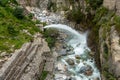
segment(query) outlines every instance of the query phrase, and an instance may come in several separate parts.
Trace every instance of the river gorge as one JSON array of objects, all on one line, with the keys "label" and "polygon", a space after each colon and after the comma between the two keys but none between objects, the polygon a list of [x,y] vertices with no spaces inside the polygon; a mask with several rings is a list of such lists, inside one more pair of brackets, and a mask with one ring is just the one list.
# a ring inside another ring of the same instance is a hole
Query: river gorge
[{"label": "river gorge", "polygon": [[[120,0],[19,0],[11,1],[13,0],[8,0],[8,4],[6,5],[0,1],[0,20],[1,18],[0,25],[0,31],[1,35],[0,36],[1,41],[0,44],[0,80],[120,80]],[[6,34],[3,34],[5,31],[6,30]]]}]

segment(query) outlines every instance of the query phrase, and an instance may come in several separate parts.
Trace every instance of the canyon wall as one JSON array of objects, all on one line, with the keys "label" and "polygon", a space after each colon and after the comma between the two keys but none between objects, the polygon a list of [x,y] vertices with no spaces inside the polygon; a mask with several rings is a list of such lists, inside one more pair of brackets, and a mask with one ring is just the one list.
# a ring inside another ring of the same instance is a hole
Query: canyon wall
[{"label": "canyon wall", "polygon": [[37,80],[39,79],[41,74],[42,74],[42,72],[44,69],[46,57],[42,55],[45,54],[50,55],[50,50],[47,44],[44,39],[43,39],[41,34],[37,34],[36,36],[35,34],[35,37],[33,41],[29,42],[24,44],[21,49],[15,51],[15,53],[13,53],[13,55],[8,59],[9,60],[5,62],[0,69],[0,80]]},{"label": "canyon wall", "polygon": [[104,0],[103,2],[103,6],[109,9],[109,10],[113,10],[116,11],[117,16],[118,15],[120,15],[120,0]]},{"label": "canyon wall", "polygon": [[[107,76],[111,76],[111,78],[115,77],[118,79],[116,80],[120,80],[120,41],[119,37],[120,38],[118,33],[115,29],[115,28],[114,24],[109,31],[107,31],[108,29],[104,27],[101,26],[99,30],[99,50],[101,67],[102,71],[101,72],[103,71],[103,75]],[[56,9],[57,7],[58,12],[63,11],[65,9],[72,9],[75,7],[78,7],[80,3],[82,6],[83,13],[86,7],[86,4],[84,0],[76,0],[80,2],[81,3],[75,2],[72,6],[71,3],[70,4],[69,0],[49,0],[49,1],[47,0],[27,0],[30,2],[26,2],[26,0],[19,0],[19,3],[24,6],[29,6],[29,5],[33,7],[39,7],[41,10],[42,6],[44,9],[48,7],[48,2],[50,1],[54,3],[56,4]],[[110,10],[115,11],[117,15],[120,15],[120,0],[103,0],[103,6]],[[73,22],[69,22],[71,26],[75,26],[77,25]],[[102,79],[105,80],[105,77],[103,76],[102,75]],[[28,4],[29,3],[31,4]],[[74,7],[73,6],[74,4]]]}]

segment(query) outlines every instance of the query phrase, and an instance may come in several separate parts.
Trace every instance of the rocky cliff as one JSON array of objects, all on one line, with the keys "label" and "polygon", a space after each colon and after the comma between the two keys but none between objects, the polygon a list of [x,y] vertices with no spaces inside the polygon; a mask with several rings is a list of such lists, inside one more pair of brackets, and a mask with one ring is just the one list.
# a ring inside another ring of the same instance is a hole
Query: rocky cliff
[{"label": "rocky cliff", "polygon": [[120,0],[104,0],[103,2],[103,6],[109,9],[109,10],[113,10],[116,11],[117,16],[118,15],[120,15]]},{"label": "rocky cliff", "polygon": [[5,62],[0,69],[0,80],[37,80],[39,79],[41,75],[43,70],[44,70],[45,62],[46,59],[44,55],[43,57],[43,54],[50,55],[50,50],[47,44],[43,38],[41,38],[41,34],[36,34],[34,40],[23,45],[21,49],[15,51],[15,53],[13,53],[13,55],[8,59],[9,60]]},{"label": "rocky cliff", "polygon": [[[97,56],[100,58],[101,69],[102,75],[102,79],[104,80],[108,78],[109,76],[109,79],[114,80],[120,80],[120,42],[119,37],[120,39],[118,31],[117,32],[114,24],[111,24],[109,29],[107,26],[109,25],[103,26],[105,27],[101,26],[97,29],[99,29],[97,33],[95,33],[99,35],[96,35],[100,37],[98,37],[99,39],[98,38],[99,53],[95,55],[99,55],[98,54],[101,56]],[[24,0],[20,0],[19,3],[25,6],[28,5],[35,7],[41,6],[42,8],[45,5],[44,9],[45,8],[49,8],[53,10],[51,11],[60,11],[73,10],[71,9],[79,7],[79,4],[83,5],[81,6],[82,8],[82,12],[84,12],[86,15],[85,11],[86,7],[86,5],[90,5],[89,4],[85,4],[87,3],[83,0],[76,0],[76,2],[69,2],[72,0],[48,0],[50,1],[44,0],[47,2],[45,2],[41,0],[32,0],[28,2],[27,2]],[[118,15],[120,15],[120,0],[103,0],[103,6],[110,10],[111,11],[115,12]],[[73,24],[72,26],[76,26],[76,25],[73,21],[72,25]],[[103,16],[102,13],[99,15]],[[52,3],[52,8],[51,5],[51,1]],[[111,20],[113,19],[111,18],[109,19]],[[90,25],[88,24],[87,24],[88,26]],[[53,5],[54,2],[54,7]],[[47,5],[49,4],[50,6]],[[95,12],[94,10],[93,13]],[[108,19],[104,19],[107,20],[108,20]],[[102,20],[104,20],[103,18]],[[78,27],[80,27],[79,25]],[[42,3],[43,2],[45,3]],[[31,4],[28,4],[29,3]],[[98,17],[99,19],[99,16]]]}]

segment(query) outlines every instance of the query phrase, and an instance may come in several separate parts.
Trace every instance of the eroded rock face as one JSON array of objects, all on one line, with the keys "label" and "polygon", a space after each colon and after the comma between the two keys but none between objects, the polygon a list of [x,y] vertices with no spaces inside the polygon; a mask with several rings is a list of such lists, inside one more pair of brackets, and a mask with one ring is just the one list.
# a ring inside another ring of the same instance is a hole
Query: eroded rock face
[{"label": "eroded rock face", "polygon": [[[103,33],[103,32],[105,29],[104,28],[100,28],[99,34],[100,36],[99,35],[100,41],[99,39],[100,43],[100,55],[101,65],[104,72],[104,69],[109,70],[107,72],[109,73],[107,74],[112,73],[112,75],[116,77],[116,78],[120,76],[120,46],[119,42],[120,38],[117,31],[116,31],[114,26],[112,26],[110,32],[104,32],[104,34]],[[103,37],[103,35],[104,35],[107,37]]]},{"label": "eroded rock face", "polygon": [[17,0],[19,4],[25,7],[28,6],[35,7],[39,7],[41,9],[46,9],[47,8],[48,0]]},{"label": "eroded rock face", "polygon": [[[111,32],[111,37],[110,35],[111,41],[111,56],[109,57],[111,57],[109,61],[109,65],[111,66],[110,71],[112,71],[118,78],[120,75],[120,43],[119,42],[120,38],[117,32],[114,28],[115,27],[112,27]],[[113,63],[111,63],[111,62],[112,62]],[[111,65],[112,64],[112,67]]]},{"label": "eroded rock face", "polygon": [[104,0],[103,2],[103,6],[111,10],[117,11],[116,12],[116,14],[120,15],[120,0]]}]

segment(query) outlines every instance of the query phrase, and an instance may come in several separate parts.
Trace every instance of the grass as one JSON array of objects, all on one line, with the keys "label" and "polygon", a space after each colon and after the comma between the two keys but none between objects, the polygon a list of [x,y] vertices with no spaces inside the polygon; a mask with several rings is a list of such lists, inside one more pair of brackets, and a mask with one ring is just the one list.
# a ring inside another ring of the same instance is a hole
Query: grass
[{"label": "grass", "polygon": [[48,71],[43,71],[41,75],[41,76],[40,80],[45,80],[46,76],[47,78]]},{"label": "grass", "polygon": [[[32,20],[26,17],[26,15],[23,19],[19,19],[13,15],[14,9],[9,6],[8,8],[8,6],[4,7],[0,6],[0,51],[9,53],[14,51],[16,49],[20,48],[22,45],[23,44],[26,42],[30,41],[32,37],[32,35],[33,35],[37,32],[40,32],[39,28],[35,26],[35,22],[31,21]],[[24,32],[25,29],[27,32]],[[29,35],[30,33],[31,35]],[[14,47],[11,47],[12,46]]]}]

